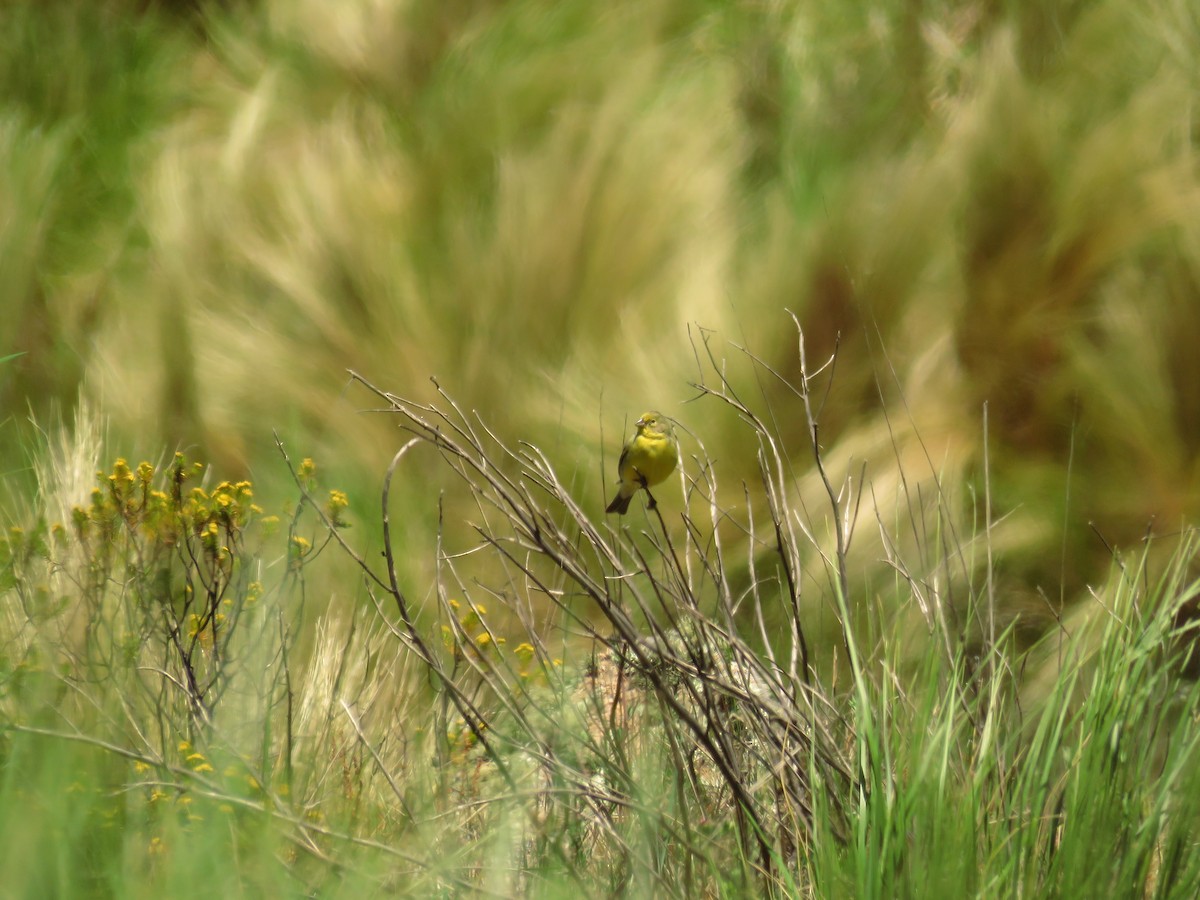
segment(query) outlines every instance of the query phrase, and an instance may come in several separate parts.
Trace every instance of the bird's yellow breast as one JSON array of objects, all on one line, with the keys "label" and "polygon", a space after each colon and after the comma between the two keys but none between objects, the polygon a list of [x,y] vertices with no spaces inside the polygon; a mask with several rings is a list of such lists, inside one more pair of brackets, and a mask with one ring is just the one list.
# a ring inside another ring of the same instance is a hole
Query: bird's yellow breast
[{"label": "bird's yellow breast", "polygon": [[649,487],[666,479],[674,470],[679,459],[674,443],[668,435],[649,432],[643,430],[634,438],[621,462],[620,473],[621,480],[637,482],[644,481]]}]

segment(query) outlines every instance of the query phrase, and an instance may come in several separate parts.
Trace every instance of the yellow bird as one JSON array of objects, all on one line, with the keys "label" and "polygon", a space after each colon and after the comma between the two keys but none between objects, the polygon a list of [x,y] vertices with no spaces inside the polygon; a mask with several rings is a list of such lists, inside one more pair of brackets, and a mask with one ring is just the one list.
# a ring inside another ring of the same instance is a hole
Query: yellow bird
[{"label": "yellow bird", "polygon": [[[606,513],[624,514],[628,509],[631,500],[638,489],[646,489],[663,481],[673,472],[679,462],[678,446],[671,421],[659,413],[652,411],[643,414],[635,423],[636,433],[623,448],[618,464],[620,487],[617,494],[607,508]],[[655,507],[652,494],[650,508]]]}]

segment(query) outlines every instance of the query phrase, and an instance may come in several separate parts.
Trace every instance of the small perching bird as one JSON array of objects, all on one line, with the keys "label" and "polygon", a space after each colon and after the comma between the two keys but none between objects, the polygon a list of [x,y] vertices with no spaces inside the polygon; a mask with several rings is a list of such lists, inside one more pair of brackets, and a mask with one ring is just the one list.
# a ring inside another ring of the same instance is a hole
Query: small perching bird
[{"label": "small perching bird", "polygon": [[623,449],[618,462],[620,486],[617,494],[607,508],[606,513],[626,514],[632,498],[639,489],[646,489],[650,500],[649,508],[654,509],[654,499],[647,489],[665,480],[674,470],[678,463],[678,446],[670,419],[657,412],[651,411],[643,414],[635,423],[636,432]]}]

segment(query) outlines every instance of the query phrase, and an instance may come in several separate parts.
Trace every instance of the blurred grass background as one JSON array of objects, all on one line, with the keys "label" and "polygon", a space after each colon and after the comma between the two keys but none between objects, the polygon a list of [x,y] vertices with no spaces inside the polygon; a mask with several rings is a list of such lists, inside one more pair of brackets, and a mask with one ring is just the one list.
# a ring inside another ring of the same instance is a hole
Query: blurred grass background
[{"label": "blurred grass background", "polygon": [[[835,483],[864,464],[871,496],[850,561],[867,595],[883,567],[871,517],[912,523],[914,545],[930,546],[916,523],[938,503],[981,525],[985,405],[1001,607],[1037,627],[1108,571],[1112,548],[1136,548],[1146,531],[1174,534],[1196,513],[1200,403],[1200,196],[1196,156],[1200,11],[1183,0],[1075,2],[714,2],[643,0],[637,3],[263,0],[243,3],[51,2],[8,2],[0,12],[0,355],[22,354],[0,366],[0,435],[10,484],[27,491],[28,419],[68,421],[81,396],[104,416],[114,454],[155,457],[178,446],[215,463],[223,478],[251,473],[261,491],[284,481],[271,432],[328,467],[368,520],[381,470],[400,443],[392,419],[364,414],[367,399],[347,389],[347,367],[404,396],[432,397],[431,374],[468,408],[542,448],[598,514],[628,421],[651,406],[678,418],[720,466],[723,504],[735,509],[760,493],[755,455],[728,409],[692,400],[701,335],[794,452],[794,483],[802,495],[820,496],[798,404],[787,386],[750,363],[741,346],[794,382],[799,378],[796,335],[784,309],[800,316],[813,369],[839,348],[820,433]],[[429,541],[438,510],[428,484],[405,477],[393,489],[404,529]],[[414,552],[411,576],[429,571]]]},{"label": "blurred grass background", "polygon": [[[746,569],[720,573],[767,607],[779,564],[773,536],[743,530],[766,506],[755,437],[729,407],[691,385],[724,376],[787,452],[785,519],[802,533],[802,614],[817,677],[869,771],[844,796],[821,790],[794,892],[870,895],[945,882],[948,893],[1195,896],[1195,693],[1166,665],[1170,630],[1195,612],[1194,541],[1175,547],[1200,504],[1200,171],[1197,167],[1200,10],[1189,0],[814,0],[646,0],[600,4],[578,0],[177,0],[12,0],[0,5],[0,458],[5,532],[0,657],[0,852],[13,896],[185,896],[222,889],[290,894],[506,890],[541,872],[546,895],[577,894],[611,862],[538,818],[540,800],[483,783],[466,726],[373,607],[347,561],[297,564],[322,538],[299,517],[295,488],[273,442],[319,462],[319,486],[349,493],[350,544],[376,561],[380,478],[404,437],[345,370],[404,397],[435,399],[431,377],[514,446],[524,438],[544,451],[585,512],[599,519],[629,422],[648,407],[678,419],[690,478],[711,459],[725,556]],[[205,483],[252,478],[255,501],[285,522],[279,548],[238,556],[237,577],[257,581],[218,714],[201,728],[171,691],[142,690],[173,664],[136,627],[149,599],[133,589],[141,558],[115,555],[71,516],[119,456],[165,462],[177,448],[212,465]],[[451,608],[498,640],[535,638],[503,619],[530,595],[462,523],[487,514],[433,453],[413,453],[391,487],[399,576],[436,644]],[[675,826],[665,764],[650,757],[644,813],[627,821],[666,882],[707,855],[711,890],[741,896],[731,812],[697,823],[704,847],[682,853],[652,825]],[[809,448],[792,311],[803,332],[813,380],[824,464],[858,518],[847,560],[852,616],[833,608],[831,509]],[[1021,641],[1052,634],[1030,657],[975,651],[991,598]],[[537,611],[528,621],[549,631],[542,675],[578,676],[567,618]],[[586,755],[557,811],[586,832],[596,773]],[[89,584],[121,627],[88,631],[100,658],[81,650]],[[842,620],[861,642],[868,679],[847,680]],[[1004,708],[1008,677],[974,678],[1008,662],[1026,679],[1019,703]],[[845,845],[826,810],[843,804],[858,836]],[[685,495],[673,486],[658,495],[672,529]],[[526,861],[512,843],[525,829],[547,843]],[[637,892],[615,863],[608,893]],[[646,547],[640,499],[626,524]],[[964,635],[964,646],[930,652],[942,634]],[[704,521],[708,504],[691,494],[692,521]],[[964,619],[933,627],[947,605]]]}]

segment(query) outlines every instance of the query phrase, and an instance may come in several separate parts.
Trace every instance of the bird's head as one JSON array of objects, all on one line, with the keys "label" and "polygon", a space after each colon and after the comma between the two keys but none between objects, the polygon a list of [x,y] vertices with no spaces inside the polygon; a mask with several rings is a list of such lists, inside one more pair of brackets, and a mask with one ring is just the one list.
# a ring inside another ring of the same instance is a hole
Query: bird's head
[{"label": "bird's head", "polygon": [[667,435],[671,433],[672,427],[669,419],[660,413],[654,411],[650,411],[643,414],[635,423],[638,432],[644,434]]}]

